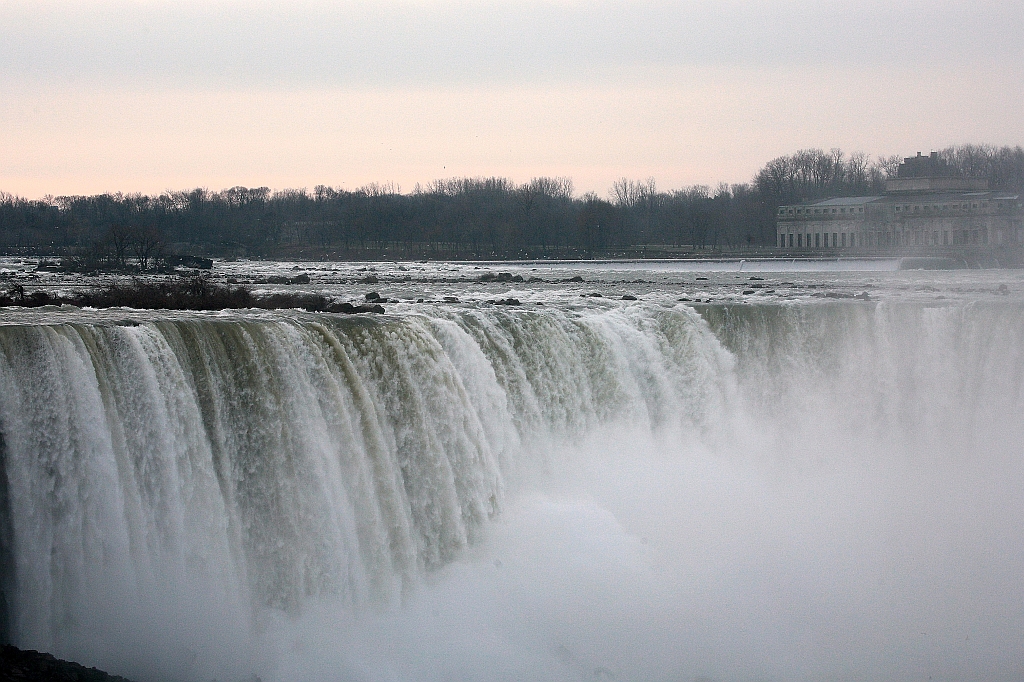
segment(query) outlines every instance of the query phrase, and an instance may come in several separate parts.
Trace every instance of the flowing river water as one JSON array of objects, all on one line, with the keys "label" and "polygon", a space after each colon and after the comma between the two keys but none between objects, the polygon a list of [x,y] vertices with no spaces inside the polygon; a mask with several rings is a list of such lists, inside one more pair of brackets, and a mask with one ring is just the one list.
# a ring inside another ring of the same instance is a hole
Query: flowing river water
[{"label": "flowing river water", "polygon": [[[1016,680],[1024,674],[1024,275],[1018,271],[909,272],[868,262],[832,264],[275,264],[217,263],[215,278],[260,283],[275,275],[310,274],[306,289],[354,299],[371,290],[389,300],[386,314],[348,316],[290,311],[167,312],[63,308],[0,309],[0,607],[8,640],[141,680],[264,680]],[[57,276],[37,286],[80,286]]]}]

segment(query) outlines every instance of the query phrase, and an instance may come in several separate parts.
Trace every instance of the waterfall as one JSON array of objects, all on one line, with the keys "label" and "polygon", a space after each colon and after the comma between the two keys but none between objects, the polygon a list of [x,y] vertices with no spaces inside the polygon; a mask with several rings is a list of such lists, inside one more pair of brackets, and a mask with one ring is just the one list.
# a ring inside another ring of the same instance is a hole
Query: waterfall
[{"label": "waterfall", "polygon": [[[539,478],[566,468],[566,453],[622,438],[620,457],[646,458],[641,441],[677,462],[699,450],[718,460],[756,460],[755,470],[815,472],[838,484],[838,495],[862,499],[846,483],[895,485],[910,471],[909,505],[923,495],[994,495],[984,505],[960,499],[981,516],[964,524],[972,529],[1006,491],[985,489],[1001,466],[1009,482],[1019,482],[1024,394],[1024,310],[1016,304],[821,302],[725,306],[510,309],[429,307],[376,319],[296,313],[93,314],[53,311],[0,326],[0,611],[9,640],[126,674],[234,678],[276,669],[258,643],[281,622],[309,622],[326,608],[345,623],[369,614],[399,613],[487,540],[507,509]],[[893,558],[899,552],[859,537],[860,549]],[[828,551],[805,546],[802,561],[823,562]],[[1001,534],[1021,513],[1009,510],[994,526]],[[913,528],[950,540],[920,519]]]}]

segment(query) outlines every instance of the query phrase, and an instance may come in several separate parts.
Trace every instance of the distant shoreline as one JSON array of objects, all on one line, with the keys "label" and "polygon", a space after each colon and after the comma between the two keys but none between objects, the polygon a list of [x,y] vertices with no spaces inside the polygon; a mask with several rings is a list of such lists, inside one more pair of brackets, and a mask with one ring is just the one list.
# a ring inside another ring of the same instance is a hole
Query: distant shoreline
[{"label": "distant shoreline", "polygon": [[[796,252],[767,248],[731,249],[680,249],[662,248],[609,250],[598,253],[581,253],[570,250],[552,251],[546,254],[496,252],[443,254],[404,249],[384,249],[346,250],[314,249],[286,250],[269,254],[225,256],[198,249],[187,254],[166,254],[154,259],[154,270],[164,267],[174,267],[185,261],[228,262],[250,260],[258,262],[278,261],[301,262],[410,262],[511,263],[537,265],[551,265],[561,263],[589,263],[600,264],[645,262],[658,263],[689,262],[817,262],[876,261],[919,259],[931,260],[940,259],[958,261],[962,268],[1024,267],[1024,249],[959,246],[955,247],[915,247],[887,250],[811,250]],[[0,258],[29,258],[55,262],[69,262],[76,257],[58,250],[45,252],[34,249],[0,249]],[[116,270],[96,263],[92,270],[111,271]],[[203,267],[187,264],[183,267]]]}]

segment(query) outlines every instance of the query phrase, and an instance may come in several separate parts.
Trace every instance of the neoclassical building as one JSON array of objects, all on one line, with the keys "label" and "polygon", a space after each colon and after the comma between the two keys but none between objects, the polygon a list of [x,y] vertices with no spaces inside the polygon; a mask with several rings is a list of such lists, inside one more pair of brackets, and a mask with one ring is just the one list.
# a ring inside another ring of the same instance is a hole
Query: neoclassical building
[{"label": "neoclassical building", "polygon": [[986,246],[1010,246],[1024,243],[1024,210],[1019,194],[990,191],[984,181],[954,178],[945,163],[934,152],[929,156],[908,157],[900,166],[896,178],[887,181],[885,195],[836,198],[779,207],[777,218],[777,247],[785,249],[882,249],[899,247]]}]

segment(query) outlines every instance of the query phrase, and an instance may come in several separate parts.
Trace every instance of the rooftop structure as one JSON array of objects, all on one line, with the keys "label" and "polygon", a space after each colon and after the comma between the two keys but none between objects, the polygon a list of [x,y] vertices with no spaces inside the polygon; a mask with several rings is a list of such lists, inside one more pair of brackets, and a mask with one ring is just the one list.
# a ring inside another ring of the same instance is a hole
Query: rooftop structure
[{"label": "rooftop structure", "polygon": [[988,189],[988,184],[985,180],[961,178],[955,177],[954,169],[935,152],[925,157],[919,151],[916,157],[906,157],[897,170],[897,177],[886,180],[886,192],[977,191]]},{"label": "rooftop structure", "polygon": [[905,157],[903,162],[899,166],[897,170],[897,178],[927,178],[950,177],[954,176],[953,170],[944,159],[940,158],[934,150],[929,156],[923,156],[919,151],[916,157]]}]

